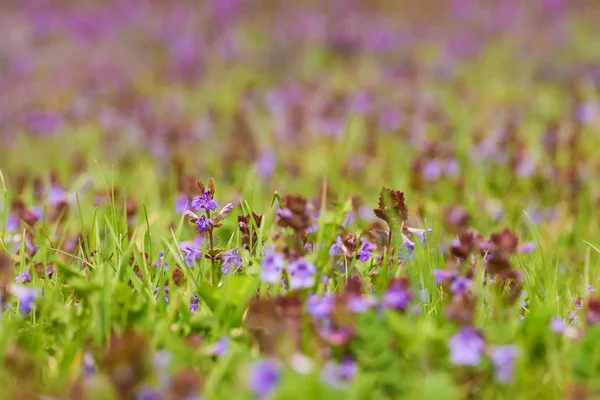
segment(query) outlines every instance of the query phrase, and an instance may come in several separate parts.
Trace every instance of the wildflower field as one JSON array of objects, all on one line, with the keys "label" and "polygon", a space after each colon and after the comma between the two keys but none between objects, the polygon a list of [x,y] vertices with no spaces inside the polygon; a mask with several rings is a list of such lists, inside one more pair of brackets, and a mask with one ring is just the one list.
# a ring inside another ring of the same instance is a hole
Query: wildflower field
[{"label": "wildflower field", "polygon": [[600,387],[600,2],[593,0],[329,0],[325,1],[227,0],[178,1],[134,0],[81,1],[5,0],[0,7],[0,399],[186,399],[599,399]]}]

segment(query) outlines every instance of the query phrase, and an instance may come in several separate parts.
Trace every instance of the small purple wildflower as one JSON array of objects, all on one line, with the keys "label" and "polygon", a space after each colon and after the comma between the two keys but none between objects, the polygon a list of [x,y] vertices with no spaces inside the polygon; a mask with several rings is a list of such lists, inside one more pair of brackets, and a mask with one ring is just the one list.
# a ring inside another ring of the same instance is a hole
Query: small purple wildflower
[{"label": "small purple wildflower", "polygon": [[536,248],[537,246],[535,242],[531,241],[524,243],[523,244],[519,246],[519,252],[524,253],[529,253],[533,252]]},{"label": "small purple wildflower", "polygon": [[331,246],[329,250],[329,255],[332,256],[339,256],[343,254],[347,253],[346,247],[345,246],[340,235],[336,236],[336,240]]},{"label": "small purple wildflower", "polygon": [[223,262],[221,269],[222,274],[228,274],[231,272],[232,268],[236,268],[240,267],[242,263],[242,259],[238,252],[236,247],[232,249],[227,251],[221,254],[221,258]]},{"label": "small purple wildflower", "polygon": [[410,289],[402,282],[393,282],[384,294],[382,299],[382,303],[383,307],[388,308],[405,311],[408,306],[412,298],[412,293]]},{"label": "small purple wildflower", "polygon": [[197,225],[199,231],[203,232],[208,230],[213,224],[213,223],[212,219],[208,218],[204,215],[201,215],[196,221],[196,227]]},{"label": "small purple wildflower", "polygon": [[445,270],[438,269],[434,269],[433,272],[434,279],[436,284],[440,284],[447,281],[451,280],[455,275],[453,272]]},{"label": "small purple wildflower", "polygon": [[561,334],[565,333],[566,329],[566,325],[562,319],[557,316],[553,316],[551,320],[550,324],[552,331],[556,333]]},{"label": "small purple wildflower", "polygon": [[210,196],[209,192],[205,191],[203,195],[193,198],[191,205],[195,210],[199,210],[204,209],[209,211],[213,211],[217,209],[217,204]]},{"label": "small purple wildflower", "polygon": [[458,333],[451,337],[448,343],[450,348],[450,359],[452,363],[456,365],[475,366],[480,363],[485,346],[485,342],[481,336],[471,327],[462,327]]},{"label": "small purple wildflower", "polygon": [[290,276],[289,280],[290,286],[293,289],[311,288],[314,285],[316,269],[315,265],[310,262],[302,258],[295,261],[288,265],[288,271]]},{"label": "small purple wildflower", "polygon": [[226,352],[230,342],[230,340],[229,336],[225,335],[212,345],[210,349],[210,353],[219,356],[223,355]]},{"label": "small purple wildflower", "polygon": [[454,294],[461,294],[465,292],[471,288],[472,282],[471,280],[465,277],[461,276],[457,276],[452,282],[450,285],[450,291]]},{"label": "small purple wildflower", "polygon": [[[168,286],[165,285],[163,289],[164,295],[164,299],[166,303],[169,303],[169,290]],[[159,289],[161,288],[157,287],[156,287],[154,291],[154,295],[156,299],[158,297]]]},{"label": "small purple wildflower", "polygon": [[345,387],[356,375],[357,367],[356,362],[347,356],[342,362],[338,364],[332,361],[327,362],[323,367],[322,374],[324,381],[332,387],[341,388]]},{"label": "small purple wildflower", "polygon": [[426,181],[433,181],[438,180],[440,176],[442,171],[442,166],[438,160],[433,159],[429,161],[425,164],[423,168],[422,173]]},{"label": "small purple wildflower", "polygon": [[26,315],[30,313],[35,300],[39,295],[39,290],[22,286],[15,285],[11,285],[10,292],[11,290],[11,294],[17,298],[19,305],[19,310],[21,314]]},{"label": "small purple wildflower", "polygon": [[[432,229],[430,228],[424,229],[420,229],[407,227],[406,229],[413,234],[414,234],[418,235],[421,239],[421,243],[424,244],[426,243],[426,235],[424,234],[432,232]],[[414,248],[414,243],[413,246]]]},{"label": "small purple wildflower", "polygon": [[195,265],[195,261],[202,257],[202,252],[191,244],[185,243],[183,242],[179,244],[182,253],[183,259],[187,265],[187,266],[191,268]]},{"label": "small purple wildflower", "polygon": [[195,313],[197,310],[199,306],[200,300],[198,295],[194,294],[190,299],[190,308],[189,308],[191,313]]},{"label": "small purple wildflower", "polygon": [[260,156],[256,164],[257,171],[260,176],[264,179],[268,179],[272,174],[275,168],[276,164],[276,160],[275,153],[269,150],[264,150]]},{"label": "small purple wildflower", "polygon": [[306,303],[307,311],[315,318],[327,318],[333,309],[333,305],[334,299],[332,296],[326,294],[322,296],[314,295],[309,296]]},{"label": "small purple wildflower", "polygon": [[264,359],[253,364],[253,365],[248,377],[248,386],[258,398],[263,399],[269,396],[274,391],[280,380],[280,370],[276,362],[271,359]]},{"label": "small purple wildflower", "polygon": [[188,196],[182,194],[177,197],[175,201],[175,211],[179,214],[184,213],[188,208],[190,204],[190,202]]},{"label": "small purple wildflower", "polygon": [[354,313],[359,313],[364,312],[375,306],[377,302],[375,298],[371,296],[367,296],[363,297],[359,296],[349,296],[347,306],[350,311]]},{"label": "small purple wildflower", "polygon": [[219,211],[218,215],[218,219],[221,220],[222,220],[229,215],[234,208],[234,207],[233,203],[228,203]]},{"label": "small purple wildflower", "polygon": [[361,240],[362,244],[357,253],[359,257],[359,261],[364,262],[368,261],[372,256],[372,252],[377,249],[377,246],[371,243],[365,238],[361,238]]},{"label": "small purple wildflower", "polygon": [[495,377],[498,382],[503,383],[509,383],[513,378],[514,368],[514,364],[519,352],[518,347],[514,345],[498,346],[491,352],[490,356],[495,369]]},{"label": "small purple wildflower", "polygon": [[595,292],[595,290],[594,286],[590,285],[588,285],[587,290],[589,292]]},{"label": "small purple wildflower", "polygon": [[275,283],[280,281],[285,264],[284,259],[282,255],[276,252],[267,251],[262,261],[262,270],[260,274],[260,278],[265,282],[271,283]]},{"label": "small purple wildflower", "polygon": [[22,273],[15,277],[15,282],[18,283],[25,283],[30,282],[32,281],[32,277],[27,271],[23,271]]},{"label": "small purple wildflower", "polygon": [[404,247],[405,252],[409,259],[413,259],[414,257],[414,249],[415,243],[413,242],[407,237],[403,234],[402,233],[403,242],[402,247]]},{"label": "small purple wildflower", "polygon": [[52,206],[55,206],[62,202],[67,201],[68,201],[68,193],[61,187],[57,185],[52,185],[49,190],[48,192],[47,201],[48,199],[48,204]]},{"label": "small purple wildflower", "polygon": [[163,266],[163,268],[165,271],[169,269],[170,267],[168,263],[164,262],[165,253],[163,252],[159,252],[158,256],[158,260],[155,262],[154,266],[157,268]]},{"label": "small purple wildflower", "polygon": [[84,377],[89,378],[95,374],[96,370],[96,364],[92,355],[88,352],[84,353],[83,362]]}]

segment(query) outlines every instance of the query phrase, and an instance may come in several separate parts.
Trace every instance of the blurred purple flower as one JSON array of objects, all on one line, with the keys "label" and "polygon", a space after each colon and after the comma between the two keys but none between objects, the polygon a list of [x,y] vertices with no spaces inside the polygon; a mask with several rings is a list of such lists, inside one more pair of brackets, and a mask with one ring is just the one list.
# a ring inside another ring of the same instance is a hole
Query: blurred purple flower
[{"label": "blurred purple flower", "polygon": [[455,275],[456,274],[450,271],[438,269],[434,269],[433,271],[434,279],[436,284],[440,284],[447,281],[451,280]]},{"label": "blurred purple flower", "polygon": [[[421,243],[424,244],[426,243],[426,233],[431,233],[433,229],[429,228],[425,229],[421,229],[406,227],[406,231],[407,230],[413,234],[418,235],[421,239]],[[414,243],[413,246],[414,248]]]},{"label": "blurred purple flower", "polygon": [[356,362],[349,357],[345,357],[343,361],[339,364],[333,361],[329,361],[323,366],[322,373],[323,378],[326,383],[334,387],[339,388],[346,386],[349,382],[353,380],[356,374],[357,368]]},{"label": "blurred purple flower", "polygon": [[471,288],[472,282],[471,280],[465,277],[461,276],[456,276],[454,280],[451,282],[450,287],[450,291],[454,294],[460,294],[464,293]]},{"label": "blurred purple flower", "polygon": [[379,125],[381,130],[388,131],[396,131],[400,128],[402,120],[400,112],[397,108],[386,108],[380,116],[379,121]]},{"label": "blurred purple flower", "polygon": [[556,333],[561,334],[565,333],[566,329],[566,325],[563,320],[559,317],[557,316],[553,316],[550,324],[552,331]]},{"label": "blurred purple flower", "polygon": [[84,375],[87,379],[88,378],[94,375],[96,371],[96,364],[92,355],[88,352],[87,351],[84,355],[83,360],[83,365]]},{"label": "blurred purple flower", "polygon": [[308,297],[306,305],[307,310],[313,317],[318,318],[324,318],[328,317],[331,312],[333,308],[334,298],[330,295],[325,294],[321,296],[312,294]]},{"label": "blurred purple flower", "polygon": [[190,299],[190,308],[189,306],[190,312],[195,313],[197,310],[199,306],[200,300],[198,295],[194,294]]},{"label": "blurred purple flower", "polygon": [[460,331],[450,338],[449,342],[450,354],[450,359],[452,363],[456,365],[475,366],[480,363],[485,346],[485,342],[481,336],[470,326],[460,328]]},{"label": "blurred purple flower", "polygon": [[210,351],[213,354],[219,356],[223,355],[226,352],[230,342],[230,340],[229,336],[223,336],[216,342],[211,346]]},{"label": "blurred purple flower", "polygon": [[315,265],[310,262],[306,260],[301,258],[289,264],[287,269],[290,276],[289,278],[290,288],[295,289],[310,288],[314,285],[316,269]]},{"label": "blurred purple flower", "polygon": [[181,194],[176,198],[175,203],[175,211],[180,214],[185,212],[188,208],[190,204],[190,202],[188,196]]},{"label": "blurred purple flower", "polygon": [[[165,285],[163,288],[163,293],[165,302],[168,303],[169,303],[169,290],[168,286]],[[158,287],[156,287],[154,291],[154,294],[155,298],[158,298],[158,296],[160,288]]]},{"label": "blurred purple flower", "polygon": [[11,294],[17,298],[19,305],[19,310],[21,314],[26,315],[30,313],[35,300],[40,294],[38,290],[34,288],[29,288],[24,286],[16,285],[11,285],[10,290]]},{"label": "blurred purple flower", "polygon": [[163,252],[159,252],[158,256],[158,260],[155,262],[154,266],[157,268],[163,266],[163,268],[165,271],[169,269],[170,267],[168,263],[164,262],[165,253]]},{"label": "blurred purple flower", "polygon": [[590,285],[588,285],[587,290],[589,292],[595,292],[595,290],[594,286]]},{"label": "blurred purple flower", "polygon": [[257,162],[256,166],[258,174],[264,179],[268,179],[272,174],[276,166],[276,160],[275,153],[270,150],[264,150],[261,154]]},{"label": "blurred purple flower", "polygon": [[202,257],[202,252],[197,248],[193,245],[181,242],[179,245],[182,252],[183,258],[188,267],[192,268],[195,264],[196,260]]},{"label": "blurred purple flower", "polygon": [[369,260],[372,256],[372,251],[376,250],[377,246],[369,242],[364,236],[361,240],[362,244],[357,253],[361,262],[365,262]]},{"label": "blurred purple flower", "polygon": [[221,254],[221,258],[223,262],[221,269],[222,274],[228,274],[231,272],[232,268],[236,268],[240,267],[242,263],[242,259],[238,252],[236,247],[232,249],[227,251]]},{"label": "blurred purple flower", "polygon": [[32,276],[26,271],[22,271],[19,275],[15,277],[15,282],[18,283],[24,283],[31,282],[32,280]]},{"label": "blurred purple flower", "polygon": [[339,256],[347,253],[346,247],[343,243],[342,237],[338,234],[335,241],[331,246],[329,250],[329,255],[332,256]]},{"label": "blurred purple flower", "polygon": [[270,251],[266,251],[264,257],[262,261],[262,269],[260,275],[261,280],[265,282],[272,283],[278,283],[281,279],[282,273],[284,269],[285,263],[283,256],[279,253]]},{"label": "blurred purple flower", "polygon": [[191,205],[195,210],[199,210],[203,209],[207,210],[212,211],[216,210],[217,204],[210,196],[208,191],[205,191],[203,195],[199,196],[193,198]]},{"label": "blurred purple flower", "polygon": [[372,97],[369,92],[361,91],[354,96],[351,100],[349,105],[350,111],[359,115],[363,115],[369,112],[373,102]]},{"label": "blurred purple flower", "polygon": [[267,398],[274,390],[280,381],[280,369],[275,360],[269,359],[265,359],[254,363],[248,377],[248,384],[250,388],[257,397],[261,399]]},{"label": "blurred purple flower", "polygon": [[529,253],[533,252],[536,248],[537,246],[535,242],[531,241],[523,243],[519,247],[519,252],[522,253]]},{"label": "blurred purple flower", "polygon": [[349,296],[347,306],[350,311],[354,313],[359,313],[364,312],[375,306],[377,302],[375,298],[369,295],[365,296],[360,296],[352,295],[354,296]]},{"label": "blurred purple flower", "polygon": [[412,291],[407,286],[404,282],[397,281],[391,284],[391,285],[383,295],[381,303],[384,308],[388,308],[405,311],[409,304],[412,299]]},{"label": "blurred purple flower", "polygon": [[514,364],[519,352],[518,347],[514,345],[507,345],[494,348],[491,353],[490,356],[495,369],[495,377],[498,382],[503,383],[509,383],[513,378],[514,368]]},{"label": "blurred purple flower", "polygon": [[424,178],[428,181],[433,181],[438,180],[442,172],[442,166],[438,160],[433,159],[428,161],[427,161],[423,167],[422,172]]}]

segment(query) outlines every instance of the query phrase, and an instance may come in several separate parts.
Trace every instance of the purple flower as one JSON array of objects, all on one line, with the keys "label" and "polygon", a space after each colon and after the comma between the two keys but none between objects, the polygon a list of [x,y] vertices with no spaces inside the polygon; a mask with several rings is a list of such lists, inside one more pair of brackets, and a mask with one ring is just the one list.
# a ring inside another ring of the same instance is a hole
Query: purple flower
[{"label": "purple flower", "polygon": [[314,285],[316,269],[315,265],[304,259],[299,259],[288,265],[288,271],[290,275],[289,283],[291,288],[294,289],[310,288]]},{"label": "purple flower", "polygon": [[465,277],[461,276],[457,276],[452,282],[450,285],[450,291],[454,294],[461,294],[465,292],[470,288],[472,284],[471,280]]},{"label": "purple flower", "polygon": [[348,253],[347,252],[346,248],[340,235],[337,235],[335,243],[332,244],[329,251],[329,255],[332,256],[339,256],[343,254]]},{"label": "purple flower", "polygon": [[382,299],[382,303],[383,307],[388,308],[399,310],[406,310],[412,298],[412,291],[408,288],[406,283],[402,281],[394,281],[390,286],[384,294]]},{"label": "purple flower", "polygon": [[212,211],[216,210],[217,206],[216,202],[211,198],[209,192],[205,191],[203,195],[193,198],[191,205],[195,210],[199,210],[203,209],[207,210]]},{"label": "purple flower", "polygon": [[267,251],[262,261],[262,270],[260,274],[260,278],[265,282],[271,283],[275,283],[280,281],[285,264],[284,263],[284,259],[282,255],[276,252]]},{"label": "purple flower", "polygon": [[88,352],[87,351],[84,355],[83,360],[83,365],[84,375],[87,379],[88,378],[94,375],[96,371],[96,365],[93,356]]},{"label": "purple flower", "polygon": [[[424,244],[426,243],[426,235],[424,234],[432,232],[432,229],[430,228],[424,229],[420,229],[407,227],[406,229],[413,234],[414,234],[418,235],[421,239],[421,243]],[[414,243],[413,246],[414,248]]]},{"label": "purple flower", "polygon": [[170,268],[168,263],[164,262],[164,258],[165,254],[164,252],[159,252],[158,256],[158,260],[156,261],[154,265],[157,268],[162,266],[160,265],[162,265],[165,271],[169,269]]},{"label": "purple flower", "polygon": [[271,150],[263,151],[257,162],[256,166],[258,174],[264,179],[268,179],[272,174],[274,170],[276,165],[276,160],[275,155]]},{"label": "purple flower", "polygon": [[445,270],[438,269],[434,269],[433,272],[434,277],[435,281],[436,284],[440,284],[447,281],[451,280],[455,275],[453,272]]},{"label": "purple flower", "polygon": [[557,316],[553,316],[550,323],[551,329],[556,333],[561,334],[565,333],[566,329],[566,325],[562,319]]},{"label": "purple flower", "polygon": [[223,336],[216,342],[212,345],[210,349],[210,353],[219,356],[224,354],[227,350],[230,340],[229,336]]},{"label": "purple flower", "polygon": [[357,368],[356,362],[347,356],[342,362],[338,364],[332,361],[327,362],[323,367],[322,371],[322,375],[325,382],[330,385],[337,388],[341,388],[345,386],[353,379],[356,374]]},{"label": "purple flower", "polygon": [[481,336],[471,327],[463,327],[460,331],[450,338],[449,342],[450,352],[450,359],[452,363],[456,365],[475,366],[480,363],[485,346],[485,342]]},{"label": "purple flower", "polygon": [[533,252],[536,248],[537,246],[535,242],[531,241],[524,243],[519,246],[519,252],[524,253],[529,253]]},{"label": "purple flower", "polygon": [[370,296],[363,297],[359,296],[349,296],[347,306],[350,311],[354,313],[359,313],[364,312],[368,310],[376,305],[376,301],[374,297]]},{"label": "purple flower", "polygon": [[208,230],[213,224],[213,223],[212,219],[208,218],[204,215],[201,215],[196,221],[196,225],[199,231],[203,232]]},{"label": "purple flower", "polygon": [[188,196],[182,194],[177,197],[175,201],[175,208],[176,212],[180,214],[185,212],[188,208],[190,202]]},{"label": "purple flower", "polygon": [[229,274],[233,268],[237,268],[241,266],[242,262],[241,257],[237,251],[237,247],[227,251],[221,254],[221,258],[223,262],[221,269],[222,274]]},{"label": "purple flower", "polygon": [[10,232],[14,232],[18,230],[19,220],[20,222],[19,216],[13,213],[9,215],[9,216],[6,220],[6,229]]},{"label": "purple flower", "polygon": [[197,259],[201,258],[202,252],[198,249],[194,247],[194,245],[183,242],[179,244],[182,253],[183,259],[190,268],[194,266]]},{"label": "purple flower", "polygon": [[495,377],[498,382],[503,383],[509,382],[513,379],[514,365],[516,359],[519,353],[518,347],[514,345],[506,345],[497,347],[491,352],[490,356],[495,369]]},{"label": "purple flower", "polygon": [[371,243],[365,238],[361,238],[361,240],[362,244],[357,253],[361,262],[365,262],[369,260],[370,259],[372,255],[372,251],[376,250],[377,246]]},{"label": "purple flower", "polygon": [[442,171],[442,166],[438,160],[433,159],[428,161],[424,166],[422,171],[423,177],[424,175],[425,180],[432,181],[439,179]]},{"label": "purple flower", "polygon": [[321,296],[315,295],[311,295],[307,300],[307,304],[306,304],[308,312],[315,318],[324,318],[328,317],[331,312],[333,307],[334,299],[331,295],[325,295]]},{"label": "purple flower", "polygon": [[26,315],[30,313],[35,300],[39,295],[39,290],[22,286],[15,285],[11,285],[10,290],[11,294],[17,298],[19,305],[19,310],[21,314]]},{"label": "purple flower", "polygon": [[589,292],[594,292],[595,290],[594,286],[590,285],[588,285],[587,290]]},{"label": "purple flower", "polygon": [[[168,286],[165,285],[163,288],[164,298],[165,302],[168,303],[169,303],[169,298],[168,293],[169,295],[169,290]],[[154,291],[154,295],[156,299],[158,297],[159,289],[161,288],[157,287],[156,287]]]},{"label": "purple flower", "polygon": [[32,276],[26,271],[22,271],[21,274],[16,277],[15,278],[15,282],[18,283],[24,283],[31,282],[32,280]]},{"label": "purple flower", "polygon": [[218,219],[221,220],[222,220],[229,215],[234,208],[234,207],[233,203],[227,203],[220,211],[218,214]]},{"label": "purple flower", "polygon": [[277,386],[280,380],[280,371],[279,367],[275,361],[271,359],[266,359],[254,363],[248,377],[248,385],[257,397],[263,399],[269,396]]},{"label": "purple flower", "polygon": [[50,187],[50,188],[48,192],[48,201],[49,205],[54,206],[55,206],[62,202],[68,201],[68,193],[61,187],[55,184]]},{"label": "purple flower", "polygon": [[194,294],[190,299],[190,312],[194,313],[195,312],[196,312],[199,306],[200,300],[198,295]]},{"label": "purple flower", "polygon": [[402,246],[404,247],[405,251],[407,254],[409,259],[415,258],[414,257],[414,249],[415,243],[413,242],[407,237],[403,234],[402,233],[403,242]]}]

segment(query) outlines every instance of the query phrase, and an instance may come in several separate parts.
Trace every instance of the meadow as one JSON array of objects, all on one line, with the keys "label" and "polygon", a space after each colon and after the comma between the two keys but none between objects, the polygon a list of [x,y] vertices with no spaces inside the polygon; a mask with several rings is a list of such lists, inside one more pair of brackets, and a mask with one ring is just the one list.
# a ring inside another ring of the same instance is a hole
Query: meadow
[{"label": "meadow", "polygon": [[73,1],[13,0],[0,3],[0,118],[0,399],[186,399],[600,399],[600,180],[600,91],[600,5],[591,0],[416,1],[354,0],[280,2],[271,0],[225,0],[164,2],[148,0]]}]

